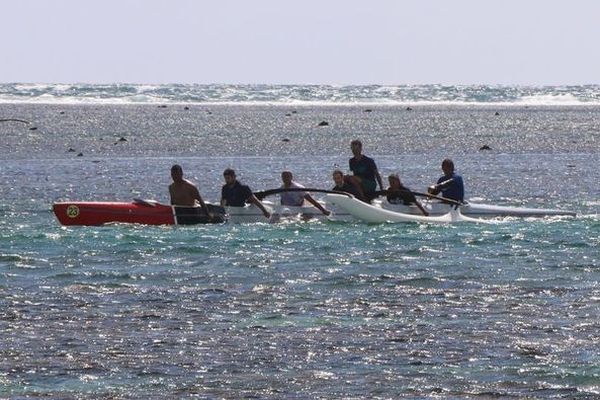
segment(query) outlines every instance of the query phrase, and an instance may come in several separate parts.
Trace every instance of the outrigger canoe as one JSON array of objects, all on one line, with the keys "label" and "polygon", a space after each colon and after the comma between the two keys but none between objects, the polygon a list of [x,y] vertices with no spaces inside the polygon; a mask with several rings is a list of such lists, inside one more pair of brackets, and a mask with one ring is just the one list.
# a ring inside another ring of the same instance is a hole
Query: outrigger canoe
[{"label": "outrigger canoe", "polygon": [[[328,216],[323,215],[319,210],[311,206],[296,207],[277,205],[267,201],[262,202],[272,215],[270,219],[265,218],[261,210],[252,204],[241,207],[222,207],[206,203],[214,217],[210,220],[199,207],[187,207],[167,205],[151,200],[136,199],[132,202],[58,202],[53,205],[53,211],[62,225],[101,225],[111,223],[134,223],[152,225],[184,225],[228,222],[233,223],[277,222],[283,219],[307,220],[312,219],[326,219],[334,221],[352,221],[361,220],[371,222],[447,222],[466,221],[470,218],[514,216],[512,217],[576,216],[574,212],[550,209],[537,209],[489,205],[467,202],[453,205],[437,201],[426,201],[422,204],[429,211],[430,216],[424,216],[416,206],[408,205],[391,204],[385,200],[375,200],[372,205],[360,201],[348,194],[317,189],[303,189],[303,191],[316,191],[328,193],[323,206],[333,213]],[[281,193],[283,189],[276,189],[260,193],[268,194]]]}]

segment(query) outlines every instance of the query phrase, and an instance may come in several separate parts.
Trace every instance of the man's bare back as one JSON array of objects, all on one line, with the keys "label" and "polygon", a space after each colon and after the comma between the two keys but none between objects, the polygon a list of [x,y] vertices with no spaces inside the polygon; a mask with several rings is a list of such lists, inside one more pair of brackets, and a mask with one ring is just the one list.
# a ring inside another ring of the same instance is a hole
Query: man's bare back
[{"label": "man's bare back", "polygon": [[200,196],[199,192],[196,186],[184,178],[181,182],[174,182],[169,186],[169,190],[171,199],[171,204],[175,205],[190,206],[194,206],[197,200],[199,200]]}]

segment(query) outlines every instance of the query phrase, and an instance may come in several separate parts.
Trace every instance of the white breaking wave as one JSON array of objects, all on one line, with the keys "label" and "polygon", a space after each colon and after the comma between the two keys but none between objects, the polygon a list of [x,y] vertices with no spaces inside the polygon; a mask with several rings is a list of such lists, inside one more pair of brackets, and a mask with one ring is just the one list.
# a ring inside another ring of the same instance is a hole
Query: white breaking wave
[{"label": "white breaking wave", "polygon": [[600,105],[600,86],[544,87],[417,85],[391,86],[351,86],[339,87],[323,85],[183,85],[119,84],[101,85],[79,84],[39,84],[18,83],[14,84],[0,84],[0,103],[63,104],[158,104],[235,105],[299,106],[411,106],[415,105],[436,106],[565,106]]}]

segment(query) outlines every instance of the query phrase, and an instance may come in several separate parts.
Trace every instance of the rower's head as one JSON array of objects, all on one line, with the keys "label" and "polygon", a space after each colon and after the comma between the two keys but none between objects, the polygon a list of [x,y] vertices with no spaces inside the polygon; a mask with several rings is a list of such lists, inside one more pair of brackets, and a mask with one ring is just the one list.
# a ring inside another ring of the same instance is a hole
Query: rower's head
[{"label": "rower's head", "polygon": [[442,169],[445,175],[452,175],[452,174],[454,171],[454,164],[452,160],[448,158],[447,158],[442,161]]},{"label": "rower's head", "polygon": [[401,181],[398,174],[390,174],[388,177],[388,181],[391,189],[399,189],[401,186]]},{"label": "rower's head", "polygon": [[171,167],[171,176],[174,182],[181,182],[183,179],[183,171],[181,166],[177,164],[176,164]]},{"label": "rower's head", "polygon": [[354,156],[355,155],[356,156],[361,154],[362,152],[362,142],[359,140],[352,140],[351,143],[351,150]]},{"label": "rower's head", "polygon": [[224,170],[223,174],[225,182],[230,185],[231,184],[235,183],[236,177],[235,170],[234,170],[230,168]]},{"label": "rower's head", "polygon": [[292,183],[293,177],[292,172],[290,171],[283,171],[281,174],[281,178],[284,185],[288,186]]},{"label": "rower's head", "polygon": [[332,176],[336,186],[343,186],[344,182],[344,175],[342,171],[340,170],[334,170]]}]

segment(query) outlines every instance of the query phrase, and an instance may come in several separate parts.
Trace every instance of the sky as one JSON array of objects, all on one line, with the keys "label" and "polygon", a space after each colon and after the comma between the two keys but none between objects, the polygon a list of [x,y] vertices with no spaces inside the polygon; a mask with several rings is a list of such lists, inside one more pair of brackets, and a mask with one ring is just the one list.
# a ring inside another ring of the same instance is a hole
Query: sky
[{"label": "sky", "polygon": [[0,82],[55,83],[136,83],[315,84],[348,85],[373,84],[385,85],[430,84],[568,85],[600,83],[600,0],[499,0],[295,0],[0,0],[0,9],[3,15],[0,25]]}]

